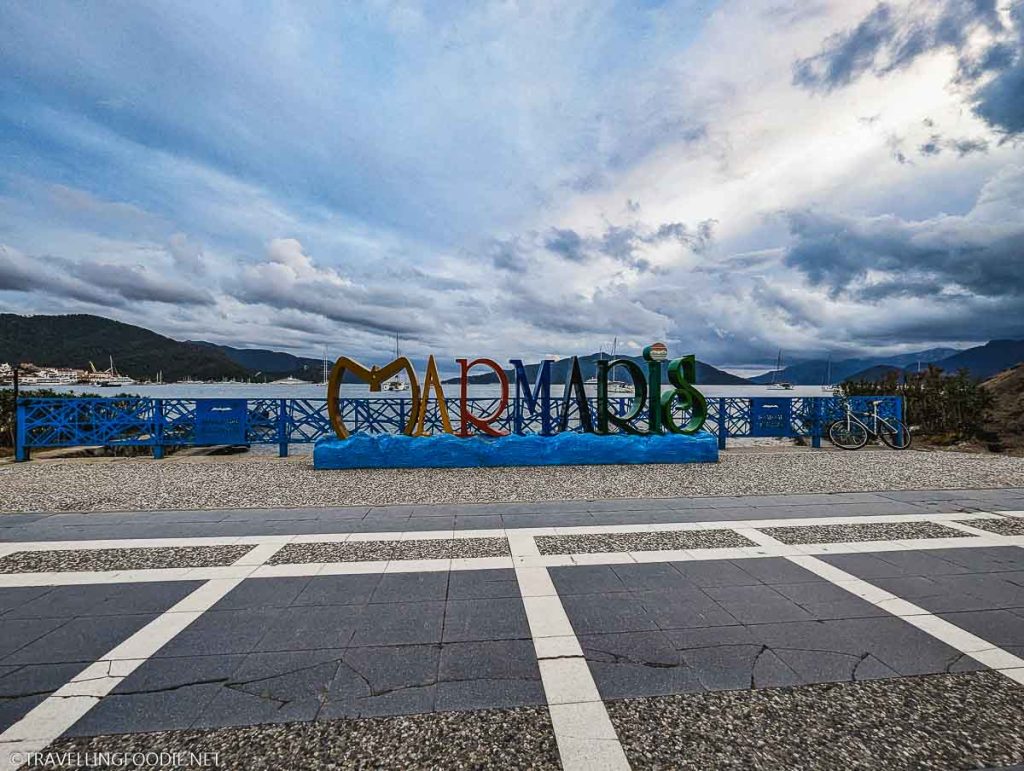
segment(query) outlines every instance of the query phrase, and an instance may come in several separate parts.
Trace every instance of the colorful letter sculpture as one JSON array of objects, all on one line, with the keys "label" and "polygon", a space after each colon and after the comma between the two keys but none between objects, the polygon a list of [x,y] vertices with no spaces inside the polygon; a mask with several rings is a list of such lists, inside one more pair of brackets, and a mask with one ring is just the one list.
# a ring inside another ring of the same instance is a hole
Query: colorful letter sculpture
[{"label": "colorful letter sculpture", "polygon": [[[366,367],[347,357],[337,359],[328,382],[328,415],[336,436],[319,439],[314,450],[315,468],[440,467],[709,462],[717,461],[717,438],[701,430],[707,417],[707,402],[696,386],[696,358],[691,355],[670,362],[666,373],[671,389],[662,390],[662,368],[667,358],[667,346],[657,342],[643,350],[645,368],[629,358],[597,362],[596,407],[590,402],[578,356],[571,360],[557,412],[557,432],[552,412],[552,361],[541,362],[532,386],[522,359],[511,359],[517,408],[509,414],[510,386],[508,373],[492,358],[456,359],[460,367],[459,427],[453,427],[434,356],[428,358],[422,389],[411,362],[403,356],[381,367]],[[341,387],[347,372],[369,385],[370,391],[380,391],[384,381],[402,371],[409,377],[412,403],[401,434],[350,433],[342,417]],[[469,376],[474,366],[492,369],[500,386],[500,397],[490,415],[481,416],[470,411]],[[614,369],[625,370],[634,388],[626,411],[618,413],[609,395],[609,376]],[[541,422],[539,433],[526,432],[524,412]],[[427,424],[439,421],[442,434],[431,434]],[[427,421],[432,403],[437,410],[437,421]],[[569,428],[574,416],[579,429]],[[681,425],[679,413],[689,415]]]}]

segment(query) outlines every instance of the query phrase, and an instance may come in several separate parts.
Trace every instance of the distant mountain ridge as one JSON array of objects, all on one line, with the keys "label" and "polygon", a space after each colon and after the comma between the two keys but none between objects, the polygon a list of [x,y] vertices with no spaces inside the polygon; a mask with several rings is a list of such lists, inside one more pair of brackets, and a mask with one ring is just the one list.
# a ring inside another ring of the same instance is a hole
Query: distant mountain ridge
[{"label": "distant mountain ridge", "polygon": [[[697,384],[706,385],[749,385],[747,379],[728,373],[705,363],[697,361]],[[612,358],[605,352],[598,352],[579,357],[581,371],[585,379],[596,375],[598,360]],[[571,357],[555,360],[551,365],[552,383],[562,384],[568,379],[571,363]],[[469,376],[469,382],[475,384],[498,384],[498,378],[495,373],[488,371]],[[540,363],[524,364],[527,377],[534,383],[540,367]],[[617,358],[629,359],[641,366],[646,373],[646,363],[642,357],[617,356]],[[622,379],[628,377],[624,371],[618,370],[613,376]],[[442,382],[446,384],[459,383],[459,378],[450,378]],[[663,367],[662,382],[667,383],[667,367]],[[511,378],[513,370],[507,367],[506,372]]]},{"label": "distant mountain ridge", "polygon": [[825,382],[830,370],[832,383],[838,383],[857,373],[879,366],[891,366],[901,368],[915,366],[919,360],[923,365],[938,361],[959,352],[956,348],[934,348],[908,354],[877,357],[865,357],[835,360],[830,363],[825,359],[807,361],[785,367],[777,373],[770,371],[749,378],[750,382],[756,384],[768,384],[776,381],[807,385],[820,384],[833,384]]},{"label": "distant mountain ridge", "polygon": [[[1024,340],[996,340],[977,347],[966,349],[948,357],[930,363],[947,373],[952,374],[964,369],[973,377],[980,380],[985,380],[1024,361]],[[855,373],[844,379],[880,381],[892,372],[916,372],[916,366],[903,367],[888,365],[877,365]]]},{"label": "distant mountain ridge", "polygon": [[159,371],[167,381],[188,378],[207,379],[242,378],[248,376],[248,371],[221,352],[193,343],[176,341],[144,328],[93,315],[44,315],[24,316],[13,314],[0,314],[0,362],[32,363],[38,366],[88,368],[91,361],[99,369],[107,369],[111,357],[118,372],[139,379],[155,379]]}]

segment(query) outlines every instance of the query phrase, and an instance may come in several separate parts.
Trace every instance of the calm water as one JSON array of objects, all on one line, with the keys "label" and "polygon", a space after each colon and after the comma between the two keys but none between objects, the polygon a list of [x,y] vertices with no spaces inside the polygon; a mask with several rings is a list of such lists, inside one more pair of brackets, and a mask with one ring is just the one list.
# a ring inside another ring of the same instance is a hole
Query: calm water
[{"label": "calm water", "polygon": [[[94,386],[49,386],[52,391],[68,393],[90,393],[106,396],[127,393],[148,397],[181,398],[326,398],[326,387],[319,385],[228,384],[164,384],[160,385],[140,385],[112,388],[98,388]],[[764,386],[709,385],[699,388],[705,396],[748,397],[766,396],[774,397],[829,396],[819,385],[796,386],[791,390],[771,390]],[[343,397],[410,398],[410,391],[371,393],[365,384],[345,384],[342,389]],[[487,397],[501,395],[498,385],[469,385],[470,397]],[[458,384],[444,386],[448,399],[458,398],[460,392]],[[562,385],[552,387],[552,397],[561,397]],[[587,388],[589,393],[596,393],[596,389]],[[23,389],[26,394],[31,389]]]}]

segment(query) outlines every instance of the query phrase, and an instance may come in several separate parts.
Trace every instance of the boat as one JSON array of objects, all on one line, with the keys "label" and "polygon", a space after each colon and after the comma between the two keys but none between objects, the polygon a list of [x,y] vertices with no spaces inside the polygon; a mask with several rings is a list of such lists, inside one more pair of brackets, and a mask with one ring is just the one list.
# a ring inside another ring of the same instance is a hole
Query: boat
[{"label": "boat", "polygon": [[310,385],[309,381],[303,380],[290,376],[270,382],[273,385],[284,385],[288,386],[299,385]]},{"label": "boat", "polygon": [[787,381],[780,381],[776,382],[776,377],[781,373],[782,367],[782,353],[780,348],[778,353],[776,370],[772,372],[772,382],[766,387],[770,390],[793,390],[794,386],[793,384]]},{"label": "boat", "polygon": [[831,364],[831,354],[829,354],[827,362],[825,377],[821,387],[822,392],[835,394],[838,389],[836,385],[832,383]]},{"label": "boat", "polygon": [[[397,375],[383,382],[382,387],[384,391],[395,392],[400,392],[409,390],[409,383]],[[399,336],[395,335],[395,359],[399,359]]]},{"label": "boat", "polygon": [[82,380],[87,384],[103,387],[119,387],[137,384],[133,378],[119,374],[116,370],[111,356],[109,360],[109,370],[97,371],[95,365],[90,361],[90,370]]},{"label": "boat", "polygon": [[[621,380],[609,379],[607,385],[607,393],[610,395],[634,395],[634,388],[631,384]],[[594,375],[584,381],[584,385],[596,388],[598,384],[598,377]],[[617,336],[613,341],[613,349],[611,357],[613,361],[617,355]],[[600,354],[600,360],[605,361],[603,350]]]}]

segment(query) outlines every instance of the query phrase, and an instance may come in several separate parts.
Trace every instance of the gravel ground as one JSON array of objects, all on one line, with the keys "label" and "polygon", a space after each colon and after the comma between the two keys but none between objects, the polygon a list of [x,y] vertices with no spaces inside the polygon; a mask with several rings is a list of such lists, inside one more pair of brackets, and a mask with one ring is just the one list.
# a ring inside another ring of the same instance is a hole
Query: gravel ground
[{"label": "gravel ground", "polygon": [[993,671],[743,691],[722,691],[610,702],[609,712],[633,769],[793,769],[830,771],[834,769],[939,769],[997,768],[1024,762],[1024,689]]},{"label": "gravel ground", "polygon": [[960,523],[1001,535],[1012,536],[1019,536],[1024,535],[1024,518],[1001,517],[993,519],[985,519],[965,521]]},{"label": "gravel ground", "polygon": [[508,541],[504,538],[466,538],[462,539],[432,539],[401,541],[359,541],[348,543],[335,543],[325,542],[288,544],[271,557],[269,564],[403,560],[469,558],[509,556]]},{"label": "gravel ground", "polygon": [[696,549],[742,547],[755,546],[753,542],[732,530],[721,529],[717,530],[666,532],[652,532],[590,535],[540,536],[535,539],[541,555],[565,554]]},{"label": "gravel ground", "polygon": [[849,453],[829,452],[723,453],[718,464],[446,469],[404,469],[316,471],[308,458],[219,457],[156,461],[147,458],[102,460],[45,461],[0,466],[0,512],[231,508],[555,500],[687,496],[805,493],[884,490],[1024,487],[1024,458],[944,452],[864,451]]},{"label": "gravel ground", "polygon": [[759,528],[761,532],[787,544],[831,543],[932,538],[944,538],[971,537],[969,534],[931,522],[906,522],[897,523],[804,526]]},{"label": "gravel ground", "polygon": [[0,573],[95,571],[216,566],[230,565],[250,551],[253,546],[205,546],[195,547],[141,548],[15,552],[0,558]]},{"label": "gravel ground", "polygon": [[[191,730],[61,739],[44,751],[57,753],[126,752],[218,752],[216,768],[236,770],[331,769],[361,769],[384,768],[409,769],[561,769],[547,708],[520,708],[514,709],[440,713],[365,719],[273,724],[208,730]],[[98,769],[172,769],[182,765],[89,765]],[[68,766],[41,764],[32,768],[59,769]]]}]

